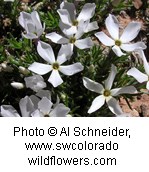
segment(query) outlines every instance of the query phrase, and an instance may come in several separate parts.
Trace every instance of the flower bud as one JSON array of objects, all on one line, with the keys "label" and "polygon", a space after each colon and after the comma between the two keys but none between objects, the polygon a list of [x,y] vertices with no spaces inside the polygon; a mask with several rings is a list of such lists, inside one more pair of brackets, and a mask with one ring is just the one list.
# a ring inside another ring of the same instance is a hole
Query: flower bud
[{"label": "flower bud", "polygon": [[93,64],[89,66],[89,70],[91,73],[94,72],[95,68],[95,66]]},{"label": "flower bud", "polygon": [[19,66],[19,69],[20,73],[25,74],[23,75],[27,75],[31,72],[29,70],[22,66]]},{"label": "flower bud", "polygon": [[19,89],[23,89],[24,88],[24,84],[19,82],[12,82],[11,85],[13,88]]},{"label": "flower bud", "polygon": [[1,64],[2,70],[6,72],[12,72],[13,71],[13,67],[6,65],[8,64],[4,62],[4,63]]}]

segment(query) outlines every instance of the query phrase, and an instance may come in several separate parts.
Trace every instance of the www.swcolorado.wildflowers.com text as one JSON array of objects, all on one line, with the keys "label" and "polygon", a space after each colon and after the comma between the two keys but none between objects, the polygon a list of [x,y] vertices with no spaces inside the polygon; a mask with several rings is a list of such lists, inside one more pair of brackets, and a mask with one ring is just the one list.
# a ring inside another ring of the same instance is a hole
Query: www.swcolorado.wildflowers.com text
[{"label": "www.swcolorado.wildflowers.com text", "polygon": [[[43,140],[31,141],[25,141],[24,145],[25,149],[28,153],[32,152],[31,156],[27,156],[27,161],[28,165],[33,166],[51,165],[50,166],[56,165],[60,166],[61,165],[73,165],[78,166],[76,165],[95,166],[99,165],[114,166],[118,164],[115,152],[119,151],[120,147],[118,137],[122,138],[126,138],[130,139],[130,130],[127,128],[120,128],[116,127],[112,128],[111,127],[101,128],[96,128],[86,127],[82,128],[77,126],[73,127],[59,127],[61,128],[52,127],[46,128],[48,129],[36,127],[28,129],[23,127],[14,127],[13,133],[15,137],[21,136],[23,137],[38,138]],[[48,142],[42,139],[48,136]],[[103,153],[108,152],[108,156]]]}]

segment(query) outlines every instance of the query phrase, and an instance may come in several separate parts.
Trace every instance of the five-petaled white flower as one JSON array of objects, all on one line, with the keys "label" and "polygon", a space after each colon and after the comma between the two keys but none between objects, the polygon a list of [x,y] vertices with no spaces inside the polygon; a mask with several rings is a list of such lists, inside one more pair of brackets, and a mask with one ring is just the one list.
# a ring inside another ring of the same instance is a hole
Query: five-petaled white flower
[{"label": "five-petaled white flower", "polygon": [[[75,34],[77,31],[78,25],[79,27],[80,23],[82,28],[84,26],[84,32],[86,33],[93,30],[98,29],[98,25],[96,21],[90,23],[90,19],[92,18],[95,13],[95,9],[96,7],[95,3],[86,3],[83,7],[83,8],[77,18],[76,15],[76,9],[74,3],[64,2],[63,1],[60,5],[60,9],[57,10],[57,11],[59,15],[61,20],[60,21],[60,27],[62,31],[67,30],[67,34],[70,35]],[[84,23],[86,24],[84,25],[81,24]]]},{"label": "five-petaled white flower", "polygon": [[25,29],[26,33],[25,35],[23,32],[23,36],[28,39],[36,39],[40,37],[44,31],[45,27],[46,26],[42,26],[38,13],[35,11],[34,11],[30,14],[25,12],[21,12],[19,18],[19,22],[21,26]]},{"label": "five-petaled white flower", "polygon": [[94,112],[104,105],[105,102],[105,100],[109,108],[112,112],[113,113],[117,115],[124,115],[124,111],[123,113],[118,102],[114,97],[120,94],[132,94],[137,93],[137,91],[135,87],[131,86],[124,87],[111,89],[113,84],[114,79],[117,72],[117,70],[115,66],[113,65],[112,64],[111,71],[108,77],[105,81],[105,88],[100,84],[91,80],[91,79],[84,77],[83,79],[83,83],[86,88],[99,94],[101,94],[101,95],[96,97],[93,101],[91,106],[88,111],[88,113],[90,113]]},{"label": "five-petaled white flower", "polygon": [[130,41],[132,41],[138,34],[141,28],[141,23],[137,22],[130,22],[126,28],[124,30],[121,36],[120,37],[119,28],[119,23],[116,17],[110,14],[109,15],[108,17],[107,17],[105,22],[106,26],[107,29],[112,38],[109,37],[103,32],[102,31],[95,34],[95,35],[104,45],[108,46],[112,46],[112,49],[117,56],[120,56],[125,55],[121,50],[121,49],[127,52],[131,52],[137,50],[141,50],[146,48],[146,46],[143,42],[131,43],[130,45]]},{"label": "five-petaled white flower", "polygon": [[133,76],[139,83],[148,82],[146,83],[146,87],[149,91],[149,65],[147,61],[143,51],[138,51],[139,54],[143,61],[143,63],[146,74],[145,74],[141,72],[136,68],[134,67],[130,69],[127,73],[128,75]]},{"label": "five-petaled white flower", "polygon": [[80,49],[84,49],[91,48],[93,46],[93,42],[91,38],[89,37],[81,39],[80,39],[84,33],[84,28],[86,24],[87,26],[87,23],[82,23],[81,21],[81,23],[78,27],[77,32],[74,34],[72,34],[68,33],[66,29],[63,30],[63,32],[65,36],[66,37],[64,37],[60,35],[55,32],[54,32],[47,34],[46,33],[46,38],[50,39],[53,42],[59,44],[66,44],[71,45],[71,53],[73,53],[73,49],[74,45],[78,48]]},{"label": "five-petaled white flower", "polygon": [[[19,103],[20,111],[21,111],[21,115],[15,110],[13,106],[9,105],[4,105],[0,106],[0,115],[4,117],[64,117],[71,116],[67,113],[71,110],[63,104],[61,103],[59,103],[59,97],[54,105],[51,101],[51,97],[47,96],[46,97],[42,97],[43,95],[41,97],[41,99],[39,98],[42,93],[41,92],[38,96],[32,95],[29,97],[27,96],[21,99]],[[47,91],[44,93],[48,93]]]},{"label": "five-petaled white flower", "polygon": [[75,63],[70,65],[64,66],[62,64],[67,61],[68,56],[70,56],[71,52],[70,54],[71,48],[70,50],[70,45],[62,45],[62,46],[58,54],[57,61],[55,58],[54,53],[51,46],[48,44],[40,41],[37,46],[37,50],[39,54],[43,59],[49,63],[50,64],[44,64],[36,62],[30,65],[28,69],[37,74],[42,75],[46,74],[51,71],[53,71],[52,72],[48,80],[54,87],[56,87],[61,84],[63,83],[63,81],[59,73],[59,71],[66,75],[70,76],[83,70],[84,67],[83,67],[81,63]]},{"label": "five-petaled white flower", "polygon": [[53,105],[53,104],[48,98],[44,97],[38,102],[38,108],[30,115],[33,117],[66,117],[68,113],[71,110],[63,104],[62,103],[55,105],[57,106],[52,107]]}]

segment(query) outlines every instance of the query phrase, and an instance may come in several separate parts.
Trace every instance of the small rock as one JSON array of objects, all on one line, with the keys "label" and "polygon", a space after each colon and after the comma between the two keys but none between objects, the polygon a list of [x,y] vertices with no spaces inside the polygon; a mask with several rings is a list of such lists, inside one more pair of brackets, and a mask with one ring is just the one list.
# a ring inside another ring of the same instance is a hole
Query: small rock
[{"label": "small rock", "polygon": [[136,9],[139,9],[142,5],[143,4],[141,0],[133,0],[133,4]]},{"label": "small rock", "polygon": [[141,108],[141,112],[143,117],[149,117],[149,106],[148,106],[144,104],[143,104],[139,107]]}]

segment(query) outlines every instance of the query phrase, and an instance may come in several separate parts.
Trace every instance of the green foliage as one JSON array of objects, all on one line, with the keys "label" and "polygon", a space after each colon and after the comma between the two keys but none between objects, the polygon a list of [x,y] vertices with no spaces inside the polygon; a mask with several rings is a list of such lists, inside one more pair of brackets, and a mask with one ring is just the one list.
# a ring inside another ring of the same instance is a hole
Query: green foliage
[{"label": "green foliage", "polygon": [[[70,64],[76,62],[80,62],[84,66],[84,70],[80,73],[77,74],[70,77],[66,76],[62,76],[64,83],[58,87],[54,89],[49,82],[47,88],[51,91],[54,98],[56,101],[56,96],[57,94],[62,102],[71,109],[70,113],[74,116],[113,116],[109,110],[106,105],[96,112],[92,114],[86,114],[93,100],[98,94],[90,91],[86,89],[83,85],[82,77],[85,76],[93,80],[102,84],[109,74],[110,70],[111,64],[114,64],[118,69],[118,73],[115,79],[114,87],[121,87],[131,85],[135,85],[137,89],[145,88],[145,86],[139,85],[133,78],[126,75],[126,73],[130,68],[132,64],[131,56],[129,53],[125,56],[120,57],[116,57],[114,53],[110,50],[102,46],[96,39],[94,35],[95,31],[85,35],[91,36],[96,43],[91,49],[85,50],[86,51],[77,49],[73,55],[70,61],[66,62],[66,64]],[[26,39],[22,37],[23,28],[19,25],[18,20],[19,15],[23,8],[21,1],[15,0],[15,3],[0,1],[0,48],[0,64],[5,63],[13,68],[13,72],[3,71],[0,72],[0,82],[1,80],[0,89],[0,104],[10,104],[18,110],[18,103],[21,98],[26,95],[31,95],[33,91],[26,89],[20,90],[16,90],[10,86],[11,82],[15,81],[24,83],[24,77],[19,71],[18,67],[20,66],[27,67],[31,64],[36,61],[42,61],[37,52],[36,47],[36,41],[31,41]],[[45,23],[45,33],[49,33],[55,31],[61,33],[59,26],[59,17],[56,11],[59,7],[61,1],[32,1],[26,5],[26,11],[30,12],[36,9],[39,13],[42,23]],[[104,21],[106,17],[109,13],[119,14],[120,11],[124,10],[129,12],[134,10],[131,0],[126,2],[121,0],[118,4],[114,4],[112,0],[95,0],[96,6],[96,11],[95,15],[92,20],[97,20],[99,27],[104,25]],[[59,50],[60,46],[50,42],[42,34],[41,40],[51,44],[56,54]],[[92,1],[83,1],[76,7],[79,12],[84,4]],[[130,95],[123,96],[127,99],[127,98],[132,99]],[[50,75],[44,75],[45,81]],[[142,65],[139,65],[139,69],[143,71]],[[73,0],[68,1],[73,3]],[[100,28],[98,31],[102,29]]]}]

